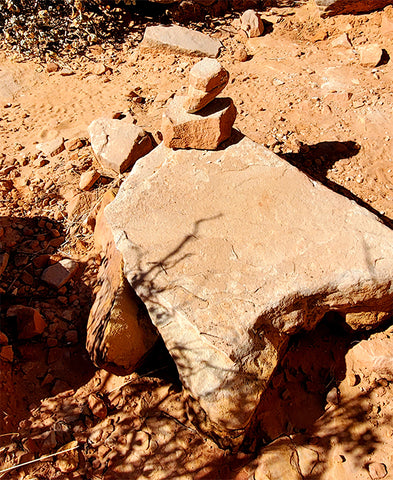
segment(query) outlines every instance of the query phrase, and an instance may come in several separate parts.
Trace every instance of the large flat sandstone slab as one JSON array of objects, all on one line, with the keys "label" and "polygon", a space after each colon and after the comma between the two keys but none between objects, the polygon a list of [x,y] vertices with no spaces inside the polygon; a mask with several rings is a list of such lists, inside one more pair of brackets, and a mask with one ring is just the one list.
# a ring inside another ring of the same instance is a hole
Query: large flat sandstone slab
[{"label": "large flat sandstone slab", "polygon": [[388,5],[392,4],[392,0],[316,0],[316,3],[320,9],[322,17],[323,16],[342,14],[355,14],[373,12],[371,11],[382,9]]},{"label": "large flat sandstone slab", "polygon": [[363,313],[366,328],[378,324],[393,308],[393,232],[368,211],[310,178],[260,145],[244,138],[220,151],[171,150],[162,144],[138,162],[105,212],[112,229],[117,247],[123,255],[126,278],[147,305],[150,315],[177,364],[182,381],[215,424],[224,429],[242,431],[247,425],[291,335],[302,329],[311,330],[329,310],[335,310],[348,317],[352,326],[361,327]]},{"label": "large flat sandstone slab", "polygon": [[176,25],[169,26],[151,26],[146,28],[141,46],[142,49],[150,49],[161,50],[201,57],[207,56],[213,58],[218,57],[220,49],[222,45],[219,40],[210,37],[200,32]]}]

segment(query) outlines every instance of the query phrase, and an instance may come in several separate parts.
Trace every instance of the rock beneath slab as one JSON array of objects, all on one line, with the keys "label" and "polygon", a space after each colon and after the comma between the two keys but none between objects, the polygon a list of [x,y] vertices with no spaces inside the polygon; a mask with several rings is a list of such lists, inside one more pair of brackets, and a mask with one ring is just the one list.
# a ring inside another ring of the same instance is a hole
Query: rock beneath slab
[{"label": "rock beneath slab", "polygon": [[340,14],[353,14],[366,13],[382,9],[388,5],[392,4],[391,0],[315,0],[318,7],[319,7],[322,18],[323,17]]},{"label": "rock beneath slab", "polygon": [[91,123],[88,129],[91,144],[93,151],[104,168],[109,168],[118,173],[122,173],[130,169],[139,158],[151,151],[153,147],[151,138],[142,128],[135,125],[127,118],[122,120],[118,119],[100,118]]},{"label": "rock beneath slab", "polygon": [[44,281],[49,285],[55,288],[60,288],[68,282],[74,275],[78,269],[78,263],[71,259],[63,259],[58,262],[46,268],[43,272],[41,278]]},{"label": "rock beneath slab", "polygon": [[256,11],[252,10],[247,10],[242,14],[241,19],[241,29],[245,31],[248,37],[251,38],[258,37],[262,35],[264,31],[264,27],[263,22],[259,15]]},{"label": "rock beneath slab", "polygon": [[175,25],[170,26],[151,26],[146,28],[141,46],[140,44],[141,49],[154,49],[165,50],[177,53],[181,53],[196,56],[216,58],[219,54],[220,48],[222,45],[220,41],[210,37],[200,32]]},{"label": "rock beneath slab", "polygon": [[109,191],[97,215],[94,235],[96,248],[101,251],[103,258],[98,274],[98,283],[101,287],[96,297],[89,316],[87,328],[86,348],[93,362],[99,367],[118,375],[125,375],[133,372],[138,366],[155,343],[158,337],[156,329],[151,322],[150,318],[124,276],[122,256],[115,246],[112,233],[103,214],[103,208],[113,200],[114,196]]},{"label": "rock beneath slab", "polygon": [[194,113],[202,109],[209,103],[224,89],[228,82],[229,78],[229,73],[216,59],[205,58],[199,62],[190,70],[189,85],[187,96],[187,98],[184,103],[184,107],[188,113]]},{"label": "rock beneath slab", "polygon": [[260,145],[246,138],[233,138],[227,148],[215,151],[173,150],[162,144],[140,161],[122,185],[116,198],[105,210],[118,250],[123,254],[125,276],[149,309],[151,320],[156,325],[177,365],[182,382],[200,404],[212,422],[233,438],[245,429],[292,335],[302,330],[311,330],[331,310],[343,314],[361,311],[384,312],[393,310],[393,232],[374,215],[347,198],[330,190]]},{"label": "rock beneath slab", "polygon": [[46,326],[46,322],[41,315],[39,311],[31,307],[20,305],[14,305],[7,310],[7,317],[16,317],[17,320],[18,336],[19,339],[29,339],[41,334],[44,330]]},{"label": "rock beneath slab", "polygon": [[368,340],[363,340],[350,349],[346,356],[347,371],[356,374],[361,374],[369,378],[373,378],[377,380],[383,378],[391,382],[393,381],[393,337],[384,333],[379,333],[372,335]]},{"label": "rock beneath slab", "polygon": [[168,147],[182,149],[188,148],[212,150],[216,149],[221,143],[229,138],[231,134],[233,124],[236,117],[236,108],[230,98],[216,98],[204,108],[196,113],[192,114],[186,112],[184,105],[187,99],[186,96],[177,95],[169,102],[163,117],[161,129],[164,144]]}]

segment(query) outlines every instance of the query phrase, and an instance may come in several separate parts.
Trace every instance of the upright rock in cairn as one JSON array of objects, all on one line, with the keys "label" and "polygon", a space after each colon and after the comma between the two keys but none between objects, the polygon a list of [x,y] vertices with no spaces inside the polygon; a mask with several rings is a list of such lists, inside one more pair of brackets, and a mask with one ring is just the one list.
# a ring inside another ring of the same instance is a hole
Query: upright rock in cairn
[{"label": "upright rock in cairn", "polygon": [[169,104],[164,114],[162,124],[162,132],[164,144],[170,148],[188,148],[214,150],[224,141],[230,137],[236,116],[236,109],[231,98],[215,98],[227,85],[229,77],[228,73],[217,60],[206,58],[195,65],[190,72],[189,86],[187,95],[176,95]]},{"label": "upright rock in cairn", "polygon": [[184,107],[188,113],[194,113],[200,110],[213,100],[225,87],[228,83],[229,77],[229,73],[217,60],[206,58],[194,65],[194,66],[190,71],[188,93],[184,105]]}]

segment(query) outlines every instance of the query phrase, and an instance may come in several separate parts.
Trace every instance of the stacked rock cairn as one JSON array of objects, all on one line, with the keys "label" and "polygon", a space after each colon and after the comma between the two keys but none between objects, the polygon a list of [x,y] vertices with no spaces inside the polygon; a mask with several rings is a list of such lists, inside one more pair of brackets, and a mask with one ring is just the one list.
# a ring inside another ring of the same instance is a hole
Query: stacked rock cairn
[{"label": "stacked rock cairn", "polygon": [[222,91],[228,83],[230,73],[215,59],[205,58],[192,67],[190,71],[188,89],[186,94],[178,93],[169,103],[163,116],[162,127],[163,143],[170,148],[186,148],[215,150],[220,144],[231,136],[232,127],[236,117],[236,109],[231,98],[225,97],[216,98]]}]

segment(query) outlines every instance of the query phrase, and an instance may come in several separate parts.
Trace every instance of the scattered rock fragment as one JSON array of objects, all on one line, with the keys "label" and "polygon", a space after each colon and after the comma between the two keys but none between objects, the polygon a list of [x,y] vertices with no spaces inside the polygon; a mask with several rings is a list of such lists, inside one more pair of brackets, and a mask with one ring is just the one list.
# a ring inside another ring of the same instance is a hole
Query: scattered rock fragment
[{"label": "scattered rock fragment", "polygon": [[254,10],[246,10],[241,17],[241,29],[245,31],[248,37],[251,38],[258,37],[262,35],[264,31],[264,27],[263,22],[261,18],[258,13]]},{"label": "scattered rock fragment", "polygon": [[14,354],[13,349],[11,345],[0,346],[0,359],[7,362],[12,363],[14,358]]},{"label": "scattered rock fragment", "polygon": [[244,45],[240,45],[242,44],[238,45],[233,54],[234,59],[240,62],[244,62],[248,60],[248,54],[247,50]]},{"label": "scattered rock fragment", "polygon": [[377,480],[385,478],[388,472],[385,464],[376,462],[373,462],[368,465],[368,468],[369,474],[372,480]]},{"label": "scattered rock fragment", "polygon": [[353,46],[352,45],[349,38],[347,33],[344,33],[333,39],[331,43],[332,47],[334,47],[338,48],[339,47],[350,48]]},{"label": "scattered rock fragment", "polygon": [[133,166],[137,160],[151,151],[153,147],[151,137],[142,128],[135,125],[127,118],[123,119],[117,119],[101,118],[92,122],[88,128],[92,149],[103,167],[111,169],[118,173],[123,173]]},{"label": "scattered rock fragment", "polygon": [[84,143],[82,139],[80,138],[73,138],[64,142],[65,149],[68,151],[73,151],[83,147],[84,145]]},{"label": "scattered rock fragment", "polygon": [[58,137],[50,141],[43,143],[38,143],[36,146],[37,150],[41,151],[45,155],[48,157],[53,157],[57,155],[62,152],[65,148],[64,144],[64,140],[62,137]]},{"label": "scattered rock fragment", "polygon": [[7,345],[8,343],[8,338],[4,333],[0,331],[0,345]]},{"label": "scattered rock fragment", "polygon": [[60,288],[68,282],[74,275],[78,269],[78,263],[71,259],[66,259],[61,260],[53,265],[46,268],[42,274],[41,279],[51,286],[55,288]]},{"label": "scattered rock fragment", "polygon": [[39,311],[31,307],[20,305],[14,305],[7,310],[7,317],[16,317],[17,321],[18,331],[18,339],[29,339],[41,334],[44,330],[46,326],[46,322],[41,315]]},{"label": "scattered rock fragment", "polygon": [[371,45],[366,45],[358,47],[358,51],[360,55],[360,61],[361,65],[368,67],[374,67],[378,65],[381,60],[383,53],[383,51],[379,45],[375,44],[369,44]]},{"label": "scattered rock fragment", "polygon": [[100,177],[100,173],[93,169],[94,170],[89,170],[83,173],[82,174],[80,178],[79,187],[80,189],[85,191],[89,191]]},{"label": "scattered rock fragment", "polygon": [[363,340],[357,344],[350,350],[346,356],[347,371],[355,375],[360,373],[369,378],[373,378],[377,380],[383,378],[391,382],[393,381],[393,339],[383,333],[373,334],[368,340]]},{"label": "scattered rock fragment", "polygon": [[188,97],[177,95],[169,102],[163,117],[161,130],[163,137],[163,141],[166,146],[172,148],[188,148],[212,150],[216,149],[221,143],[230,137],[232,129],[236,116],[236,108],[230,98],[216,98],[201,110],[193,114],[187,113],[183,105]]},{"label": "scattered rock fragment", "polygon": [[46,70],[48,73],[52,73],[56,72],[60,70],[60,68],[58,64],[53,62],[48,62],[46,65]]},{"label": "scattered rock fragment", "polygon": [[219,40],[211,38],[203,33],[175,25],[170,26],[151,26],[146,28],[142,42],[140,46],[142,50],[145,49],[159,49],[196,56],[205,56],[215,58],[218,56],[221,45]]},{"label": "scattered rock fragment", "polygon": [[200,110],[213,100],[225,87],[227,85],[229,78],[229,73],[216,59],[205,58],[191,68],[189,78],[189,85],[187,97],[184,103],[184,107],[188,113],[194,113]]}]

